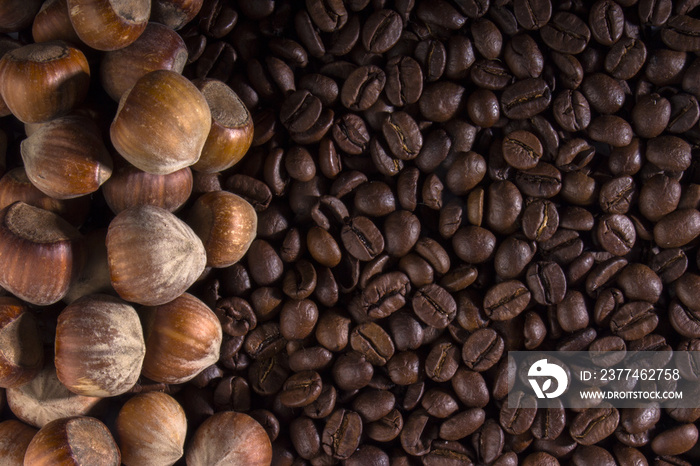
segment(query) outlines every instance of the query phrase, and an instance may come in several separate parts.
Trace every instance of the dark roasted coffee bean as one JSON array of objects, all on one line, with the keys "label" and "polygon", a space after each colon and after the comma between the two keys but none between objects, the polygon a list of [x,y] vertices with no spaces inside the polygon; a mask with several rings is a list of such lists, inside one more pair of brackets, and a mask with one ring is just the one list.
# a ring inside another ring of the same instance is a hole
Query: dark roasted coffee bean
[{"label": "dark roasted coffee bean", "polygon": [[509,401],[508,405],[504,404],[501,408],[499,418],[501,426],[505,432],[513,435],[517,435],[525,433],[533,423],[537,410],[537,402],[535,397],[531,395],[527,395],[521,391],[510,394],[512,401]]},{"label": "dark roasted coffee bean", "polygon": [[371,281],[363,291],[349,302],[348,309],[357,322],[363,322],[376,320],[389,316],[404,305],[406,296],[410,288],[409,280],[407,276],[400,272],[390,272],[379,276]]},{"label": "dark roasted coffee bean", "polygon": [[624,28],[624,13],[621,7],[612,0],[598,0],[591,8],[589,16],[589,23],[592,35],[596,41],[605,46],[611,46],[622,37]]},{"label": "dark roasted coffee bean", "polygon": [[547,305],[554,305],[561,302],[566,294],[566,279],[563,271],[557,263],[553,262],[536,262],[529,266],[526,275],[526,283],[531,292],[533,299],[540,304]]},{"label": "dark roasted coffee bean", "polygon": [[522,193],[528,196],[548,198],[555,196],[561,189],[562,184],[561,173],[553,166],[546,163],[540,162],[537,166],[531,169],[517,172],[515,178],[515,183]]},{"label": "dark roasted coffee bean", "polygon": [[585,299],[582,293],[576,290],[569,290],[561,301],[556,305],[556,315],[559,326],[564,332],[574,332],[585,329],[588,325],[589,321],[589,315]]},{"label": "dark roasted coffee bean", "polygon": [[626,340],[636,340],[645,336],[652,332],[657,326],[659,319],[652,304],[644,301],[636,301],[625,304],[611,316],[610,325],[611,331],[615,334]]},{"label": "dark roasted coffee bean", "polygon": [[648,141],[647,147],[645,155],[648,161],[653,163],[662,170],[675,171],[681,171],[686,170],[690,166],[691,160],[690,145],[682,139],[676,136],[659,136]]},{"label": "dark roasted coffee bean", "polygon": [[536,30],[542,28],[550,20],[552,13],[552,5],[550,0],[515,0],[513,3],[514,14],[519,24],[524,28],[528,30]]},{"label": "dark roasted coffee bean", "polygon": [[581,92],[574,90],[565,90],[557,95],[552,104],[554,116],[556,120],[562,128],[568,131],[573,132],[584,130],[589,126],[591,119],[591,112],[588,101]]},{"label": "dark roasted coffee bean", "polygon": [[485,88],[491,90],[501,90],[513,82],[514,77],[503,63],[497,60],[484,60],[482,59],[474,63],[470,70],[470,75],[472,82],[481,88]]},{"label": "dark roasted coffee bean", "polygon": [[649,262],[649,266],[661,279],[664,284],[670,283],[681,277],[686,270],[688,265],[688,258],[683,250],[676,248],[662,250],[651,258]]},{"label": "dark roasted coffee bean", "polygon": [[502,338],[492,329],[487,328],[478,330],[470,335],[464,344],[462,350],[462,358],[467,368],[481,373],[497,364],[504,350],[504,343]]},{"label": "dark roasted coffee bean", "polygon": [[581,53],[587,46],[591,36],[590,30],[583,20],[572,13],[566,12],[558,12],[553,14],[551,19],[540,31],[540,35],[544,43],[551,48],[562,53],[569,53],[574,54]]},{"label": "dark roasted coffee bean", "polygon": [[532,241],[527,241],[523,238],[516,236],[509,236],[499,244],[494,257],[494,267],[497,274],[502,278],[509,279],[518,277],[525,269],[535,255],[537,248],[536,244]]},{"label": "dark roasted coffee bean", "polygon": [[536,42],[530,35],[523,34],[514,37],[506,43],[504,50],[504,59],[506,63],[515,76],[520,79],[539,77],[542,72],[544,64],[544,58]]},{"label": "dark roasted coffee bean", "polygon": [[365,20],[362,31],[362,43],[366,50],[375,53],[384,53],[393,47],[400,38],[403,22],[399,14],[392,10],[385,9],[376,11]]},{"label": "dark roasted coffee bean", "polygon": [[387,363],[386,368],[391,381],[395,384],[400,385],[410,385],[418,382],[422,369],[418,355],[413,351],[404,351],[396,353]]},{"label": "dark roasted coffee bean", "polygon": [[654,240],[656,244],[663,248],[672,248],[684,246],[700,235],[700,212],[695,209],[681,209],[673,212],[661,218],[654,227]]},{"label": "dark roasted coffee bean", "polygon": [[487,193],[487,208],[485,212],[485,218],[487,226],[496,233],[503,234],[508,234],[514,232],[517,228],[517,221],[520,216],[523,202],[521,194],[516,186],[510,181],[500,181],[489,185]]},{"label": "dark roasted coffee bean", "polygon": [[478,459],[485,463],[490,463],[496,460],[501,454],[503,450],[505,441],[503,431],[498,422],[494,419],[487,419],[479,430],[472,435],[472,443]]},{"label": "dark roasted coffee bean", "polygon": [[620,273],[617,278],[617,284],[628,300],[641,300],[656,303],[660,297],[663,287],[662,282],[658,275],[650,268],[644,264],[632,263],[626,266]]},{"label": "dark roasted coffee bean", "polygon": [[394,354],[394,345],[389,335],[378,325],[374,323],[364,323],[354,328],[350,335],[350,344],[353,349],[364,355],[371,364],[381,366],[385,364]]},{"label": "dark roasted coffee bean", "polygon": [[543,79],[537,78],[531,78],[518,81],[505,89],[501,95],[501,107],[503,112],[507,117],[515,119],[524,119],[529,118],[541,112],[549,106],[551,98],[551,92],[549,87]]},{"label": "dark roasted coffee bean", "polygon": [[587,130],[589,137],[595,141],[609,144],[615,147],[624,147],[631,143],[633,134],[632,129],[629,123],[623,119],[615,115],[602,115],[593,119]]},{"label": "dark roasted coffee bean", "polygon": [[464,101],[465,88],[457,84],[447,81],[442,80],[425,86],[418,103],[421,114],[428,120],[439,123],[446,122],[456,116],[462,108]]},{"label": "dark roasted coffee bean", "polygon": [[363,111],[368,109],[374,104],[384,88],[386,81],[386,76],[383,70],[375,66],[370,65],[359,67],[353,71],[344,82],[340,95],[341,101],[346,108],[355,111]]},{"label": "dark roasted coffee bean", "polygon": [[578,443],[582,445],[591,445],[600,441],[612,434],[619,422],[619,414],[618,410],[612,407],[608,403],[604,402],[599,407],[587,409],[577,415],[572,421],[569,428],[569,432],[572,438]]},{"label": "dark roasted coffee bean", "polygon": [[489,318],[493,320],[499,321],[512,319],[518,315],[525,309],[531,298],[531,294],[527,287],[521,282],[517,280],[509,280],[493,286],[486,292],[483,303],[484,311]]},{"label": "dark roasted coffee bean", "polygon": [[597,240],[605,250],[615,255],[623,256],[630,252],[636,241],[636,234],[634,226],[629,218],[623,215],[617,214],[606,214],[600,218],[595,232]]},{"label": "dark roasted coffee bean", "polygon": [[325,453],[339,459],[347,459],[354,453],[360,442],[362,431],[362,421],[359,415],[353,411],[342,409],[335,410],[328,419],[324,428],[322,438],[322,446]]},{"label": "dark roasted coffee bean", "polygon": [[280,402],[284,405],[290,407],[304,407],[314,402],[320,395],[322,388],[321,376],[316,371],[302,371],[294,374],[287,379],[284,384],[280,393]]},{"label": "dark roasted coffee bean", "polygon": [[554,204],[547,200],[535,200],[526,207],[521,218],[523,232],[528,239],[538,241],[546,241],[552,237],[557,230],[559,223],[559,217],[558,212]]},{"label": "dark roasted coffee bean", "polygon": [[661,31],[661,40],[670,48],[674,50],[692,52],[700,50],[700,41],[696,37],[700,28],[700,22],[695,18],[685,15],[675,15],[670,17],[665,26]]},{"label": "dark roasted coffee bean", "polygon": [[698,429],[694,424],[688,423],[671,428],[659,434],[652,440],[651,445],[652,450],[658,455],[680,455],[691,449],[697,443],[698,437]]},{"label": "dark roasted coffee bean", "polygon": [[518,130],[507,135],[503,140],[502,146],[503,156],[507,163],[517,169],[524,170],[534,168],[542,157],[543,151],[542,145],[538,138],[532,133],[527,131]]},{"label": "dark roasted coffee bean", "polygon": [[425,77],[426,81],[431,82],[438,81],[443,74],[446,66],[447,54],[444,44],[438,40],[432,39],[425,39],[418,43],[415,49],[414,55],[422,67],[425,71]]},{"label": "dark roasted coffee bean", "polygon": [[626,214],[629,210],[634,198],[636,197],[636,187],[633,178],[629,176],[622,176],[611,180],[607,182],[601,187],[599,195],[599,204],[604,212],[612,214]]},{"label": "dark roasted coffee bean", "polygon": [[374,258],[384,250],[384,239],[381,233],[368,217],[358,216],[349,219],[343,227],[341,233],[341,238],[346,249],[351,254],[359,260],[368,261]]},{"label": "dark roasted coffee bean", "polygon": [[452,238],[452,246],[455,253],[458,257],[466,262],[473,264],[477,264],[487,261],[493,254],[496,244],[496,238],[494,234],[488,230],[484,228],[476,226],[467,226],[459,229]]},{"label": "dark roasted coffee bean", "polygon": [[443,288],[435,284],[431,284],[420,288],[416,291],[412,301],[412,305],[414,312],[422,321],[431,326],[437,328],[445,328],[456,317],[457,307],[454,298]]},{"label": "dark roasted coffee bean", "polygon": [[351,351],[338,357],[332,369],[333,378],[337,387],[343,390],[355,390],[363,388],[368,385],[374,372],[372,364],[361,354],[355,351]]},{"label": "dark roasted coffee bean", "polygon": [[403,430],[404,423],[402,415],[398,409],[393,409],[385,416],[374,422],[367,424],[366,431],[369,438],[378,442],[389,442],[398,437]]},{"label": "dark roasted coffee bean", "polygon": [[387,117],[382,126],[382,132],[391,151],[397,158],[404,160],[410,160],[418,156],[423,143],[422,135],[414,119],[406,113],[402,112],[396,112]]},{"label": "dark roasted coffee bean", "polygon": [[393,105],[400,106],[417,102],[422,93],[423,87],[422,71],[419,64],[413,58],[405,56],[399,56],[393,58],[387,63],[385,92],[388,99]]}]

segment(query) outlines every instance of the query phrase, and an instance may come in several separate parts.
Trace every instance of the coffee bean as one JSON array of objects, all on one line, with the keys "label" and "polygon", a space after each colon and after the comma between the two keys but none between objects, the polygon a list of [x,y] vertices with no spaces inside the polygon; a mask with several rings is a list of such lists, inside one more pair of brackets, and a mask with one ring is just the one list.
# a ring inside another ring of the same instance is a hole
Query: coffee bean
[{"label": "coffee bean", "polygon": [[490,319],[498,321],[506,320],[514,318],[522,312],[530,301],[531,293],[523,283],[517,280],[509,280],[493,286],[486,292],[483,304],[485,313]]},{"label": "coffee bean", "polygon": [[467,367],[472,370],[479,372],[484,371],[494,366],[501,357],[504,347],[503,339],[492,329],[480,329],[469,336],[462,349],[462,358]]},{"label": "coffee bean", "polygon": [[604,402],[598,408],[589,408],[575,416],[570,425],[569,432],[572,438],[578,443],[582,445],[591,445],[611,435],[619,423],[619,414],[618,410],[612,407],[608,403]]}]

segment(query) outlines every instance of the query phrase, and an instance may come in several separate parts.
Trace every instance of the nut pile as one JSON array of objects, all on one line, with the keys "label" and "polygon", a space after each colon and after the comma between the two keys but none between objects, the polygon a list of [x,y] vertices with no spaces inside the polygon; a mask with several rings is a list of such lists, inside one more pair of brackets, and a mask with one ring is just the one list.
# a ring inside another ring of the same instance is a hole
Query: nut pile
[{"label": "nut pile", "polygon": [[508,350],[700,350],[700,174],[697,155],[700,138],[700,2],[693,0],[51,0],[6,0],[0,7],[0,53],[0,156],[6,153],[0,187],[0,286],[8,292],[0,300],[0,387],[5,387],[0,435],[0,457],[24,464],[55,464],[72,459],[82,464],[467,465],[691,465],[700,462],[697,425],[700,409],[617,409],[602,403],[581,409],[506,407]]}]

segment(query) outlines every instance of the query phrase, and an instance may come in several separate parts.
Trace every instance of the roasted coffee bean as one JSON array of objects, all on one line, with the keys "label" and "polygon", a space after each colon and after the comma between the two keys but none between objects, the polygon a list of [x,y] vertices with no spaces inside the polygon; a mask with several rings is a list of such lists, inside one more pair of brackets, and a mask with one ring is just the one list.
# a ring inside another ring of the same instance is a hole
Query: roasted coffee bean
[{"label": "roasted coffee bean", "polygon": [[556,96],[552,104],[555,119],[563,129],[573,132],[585,130],[589,125],[591,121],[591,112],[588,100],[582,93],[577,90],[564,90]]},{"label": "roasted coffee bean", "polygon": [[287,379],[284,384],[280,393],[280,402],[287,407],[303,407],[312,403],[318,398],[321,393],[322,387],[321,377],[316,371],[302,371],[294,374]]},{"label": "roasted coffee bean", "polygon": [[655,303],[659,300],[663,287],[662,282],[658,275],[649,267],[643,264],[635,263],[630,263],[620,273],[617,278],[617,284],[628,300],[641,300]]},{"label": "roasted coffee bean", "polygon": [[615,115],[602,115],[593,119],[587,130],[589,137],[595,141],[605,143],[615,147],[624,147],[631,143],[633,134],[632,129],[629,123],[623,119]]},{"label": "roasted coffee bean", "polygon": [[566,12],[558,12],[553,14],[550,21],[541,27],[540,35],[544,43],[549,47],[558,52],[575,54],[580,53],[586,48],[591,36],[591,31],[582,19],[572,13]]},{"label": "roasted coffee bean", "polygon": [[652,304],[644,301],[636,301],[625,304],[611,316],[610,324],[610,328],[613,333],[626,340],[636,340],[645,336],[652,332],[657,326],[659,319]]},{"label": "roasted coffee bean", "polygon": [[552,13],[552,5],[550,0],[514,0],[513,5],[514,13],[519,24],[524,28],[528,30],[537,30],[547,24],[551,17]]},{"label": "roasted coffee bean", "polygon": [[435,284],[431,284],[420,288],[415,292],[412,302],[413,311],[422,321],[431,326],[437,328],[445,328],[455,318],[457,311],[457,306],[453,297],[443,288]]},{"label": "roasted coffee bean", "polygon": [[602,247],[607,251],[615,255],[622,256],[627,254],[632,248],[636,240],[636,232],[631,220],[626,216],[618,214],[606,214],[599,219],[596,231],[596,237]]},{"label": "roasted coffee bean", "polygon": [[400,272],[391,272],[383,274],[372,280],[362,292],[351,300],[348,305],[348,310],[357,322],[365,322],[380,319],[388,316],[402,307],[405,303],[407,293],[410,289],[409,278],[404,274]]},{"label": "roasted coffee bean", "polygon": [[538,241],[546,241],[552,237],[557,230],[559,223],[559,217],[558,212],[554,204],[547,200],[535,200],[526,207],[521,218],[523,232],[528,239]]},{"label": "roasted coffee bean", "polygon": [[[456,116],[462,108],[464,101],[465,88],[449,81],[440,80],[424,87],[423,92],[418,101],[419,108],[422,115],[428,120],[439,123],[446,122]],[[410,137],[406,136],[407,140]]]},{"label": "roasted coffee bean", "polygon": [[479,372],[484,371],[494,366],[500,358],[504,349],[504,343],[502,338],[492,329],[480,329],[469,336],[462,349],[462,358],[467,367],[472,370]]},{"label": "roasted coffee bean", "polygon": [[501,90],[513,82],[513,76],[502,62],[495,60],[484,60],[483,59],[474,63],[470,70],[470,75],[471,79],[478,87],[493,90]]},{"label": "roasted coffee bean", "polygon": [[501,454],[503,450],[505,441],[503,430],[495,419],[487,419],[479,430],[472,435],[472,443],[478,459],[486,463],[490,463],[496,460]]},{"label": "roasted coffee bean", "polygon": [[354,453],[360,442],[362,431],[362,421],[359,415],[353,411],[347,410],[341,408],[333,412],[327,421],[322,434],[322,446],[325,453],[339,459],[347,459]]},{"label": "roasted coffee bean", "polygon": [[367,424],[366,429],[367,435],[369,438],[378,442],[390,442],[398,437],[403,430],[404,422],[403,417],[398,409],[393,409],[385,416],[374,422]]},{"label": "roasted coffee bean", "polygon": [[504,158],[508,164],[518,169],[523,170],[534,168],[542,157],[543,151],[542,145],[537,137],[531,132],[518,130],[508,134],[503,140],[502,150]]},{"label": "roasted coffee bean", "polygon": [[383,70],[375,66],[370,65],[357,68],[351,73],[345,81],[341,90],[340,96],[342,104],[347,108],[354,111],[361,111],[366,110],[374,104],[384,88],[386,81],[386,76]]},{"label": "roasted coffee bean", "polygon": [[526,282],[534,300],[539,304],[548,305],[555,305],[560,303],[564,298],[567,289],[566,280],[564,273],[560,266],[554,262],[536,262],[529,266],[526,275]]},{"label": "roasted coffee bean", "polygon": [[413,384],[417,382],[422,371],[419,356],[414,351],[403,351],[395,354],[387,363],[386,368],[391,381],[395,384],[404,386]]},{"label": "roasted coffee bean", "polygon": [[403,22],[399,14],[395,11],[386,9],[376,11],[365,21],[362,32],[362,43],[366,50],[375,53],[384,53],[393,47],[400,38]]},{"label": "roasted coffee bean", "polygon": [[700,212],[695,209],[680,209],[668,214],[659,220],[654,227],[654,240],[656,244],[663,248],[672,248],[684,246],[694,240],[700,233]]},{"label": "roasted coffee bean", "polygon": [[591,445],[598,442],[612,434],[619,422],[619,411],[604,401],[599,407],[587,409],[575,416],[572,421],[569,428],[569,432],[572,438],[578,443],[582,445]]},{"label": "roasted coffee bean", "polygon": [[382,132],[391,151],[396,157],[402,160],[410,160],[418,156],[423,143],[422,135],[415,121],[411,116],[404,112],[396,112],[387,117],[382,126]]},{"label": "roasted coffee bean", "polygon": [[300,300],[290,300],[285,303],[280,313],[280,331],[283,337],[288,340],[303,339],[312,334],[318,318],[319,312],[317,307],[313,300],[306,299]]},{"label": "roasted coffee bean", "polygon": [[398,56],[393,58],[387,63],[385,92],[389,102],[396,106],[401,106],[417,102],[422,93],[423,87],[423,77],[421,67],[413,58],[405,56]]},{"label": "roasted coffee bean", "polygon": [[359,260],[368,261],[374,258],[384,250],[384,239],[381,233],[368,217],[358,216],[347,220],[341,231],[341,238],[346,249],[351,254]]},{"label": "roasted coffee bean", "polygon": [[373,365],[382,366],[394,355],[394,344],[387,332],[378,325],[372,322],[361,324],[354,328],[350,335],[350,344],[353,349],[364,355],[367,360]]},{"label": "roasted coffee bean", "polygon": [[444,72],[447,58],[444,44],[438,40],[426,38],[417,44],[414,53],[417,60],[425,71],[425,81],[432,82],[439,80],[442,76]]},{"label": "roasted coffee bean", "polygon": [[483,303],[484,311],[489,318],[493,320],[499,321],[511,319],[517,316],[525,309],[531,298],[531,293],[523,283],[517,280],[509,280],[493,286],[486,292]]},{"label": "roasted coffee bean", "polygon": [[520,390],[511,394],[512,401],[507,405],[503,405],[501,409],[499,418],[501,426],[505,432],[513,435],[517,435],[525,433],[533,423],[537,410],[537,402],[535,397],[531,395],[527,395]]},{"label": "roasted coffee bean", "polygon": [[515,119],[524,119],[529,118],[541,112],[549,106],[551,98],[551,90],[544,80],[539,78],[531,78],[518,81],[510,86],[506,87],[501,95],[501,107],[503,112],[507,117]]}]

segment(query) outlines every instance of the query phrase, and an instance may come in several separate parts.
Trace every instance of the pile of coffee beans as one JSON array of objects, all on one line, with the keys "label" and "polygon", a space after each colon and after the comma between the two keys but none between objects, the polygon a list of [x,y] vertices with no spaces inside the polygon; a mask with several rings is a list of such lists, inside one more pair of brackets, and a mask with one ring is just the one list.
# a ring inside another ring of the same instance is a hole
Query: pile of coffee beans
[{"label": "pile of coffee beans", "polygon": [[617,409],[603,402],[585,409],[533,408],[531,396],[514,408],[506,406],[508,350],[700,350],[700,22],[699,0],[207,0],[198,16],[179,31],[189,49],[186,77],[221,79],[235,91],[254,116],[254,145],[242,161],[222,174],[194,173],[194,195],[224,189],[245,198],[259,214],[257,237],[242,262],[212,271],[191,290],[215,310],[225,331],[220,360],[185,385],[162,385],[143,379],[132,391],[164,390],[184,406],[191,432],[216,411],[245,411],[264,426],[273,444],[273,465],[559,465],[690,465],[700,463],[697,426],[700,408],[666,409],[653,404],[637,409]]},{"label": "pile of coffee beans", "polygon": [[255,116],[254,146],[242,162],[227,173],[195,176],[195,191],[227,189],[249,200],[259,214],[258,235],[244,261],[210,276],[200,293],[219,315],[225,334],[221,360],[176,395],[195,424],[217,410],[246,411],[265,426],[273,442],[274,464],[424,465],[643,465],[688,465],[700,462],[696,409],[616,409],[604,403],[587,409],[508,409],[505,355],[511,350],[700,350],[700,210],[700,126],[700,1],[666,0],[238,0],[207,1],[198,19],[181,31],[191,54],[186,76],[218,78],[230,84]]}]

